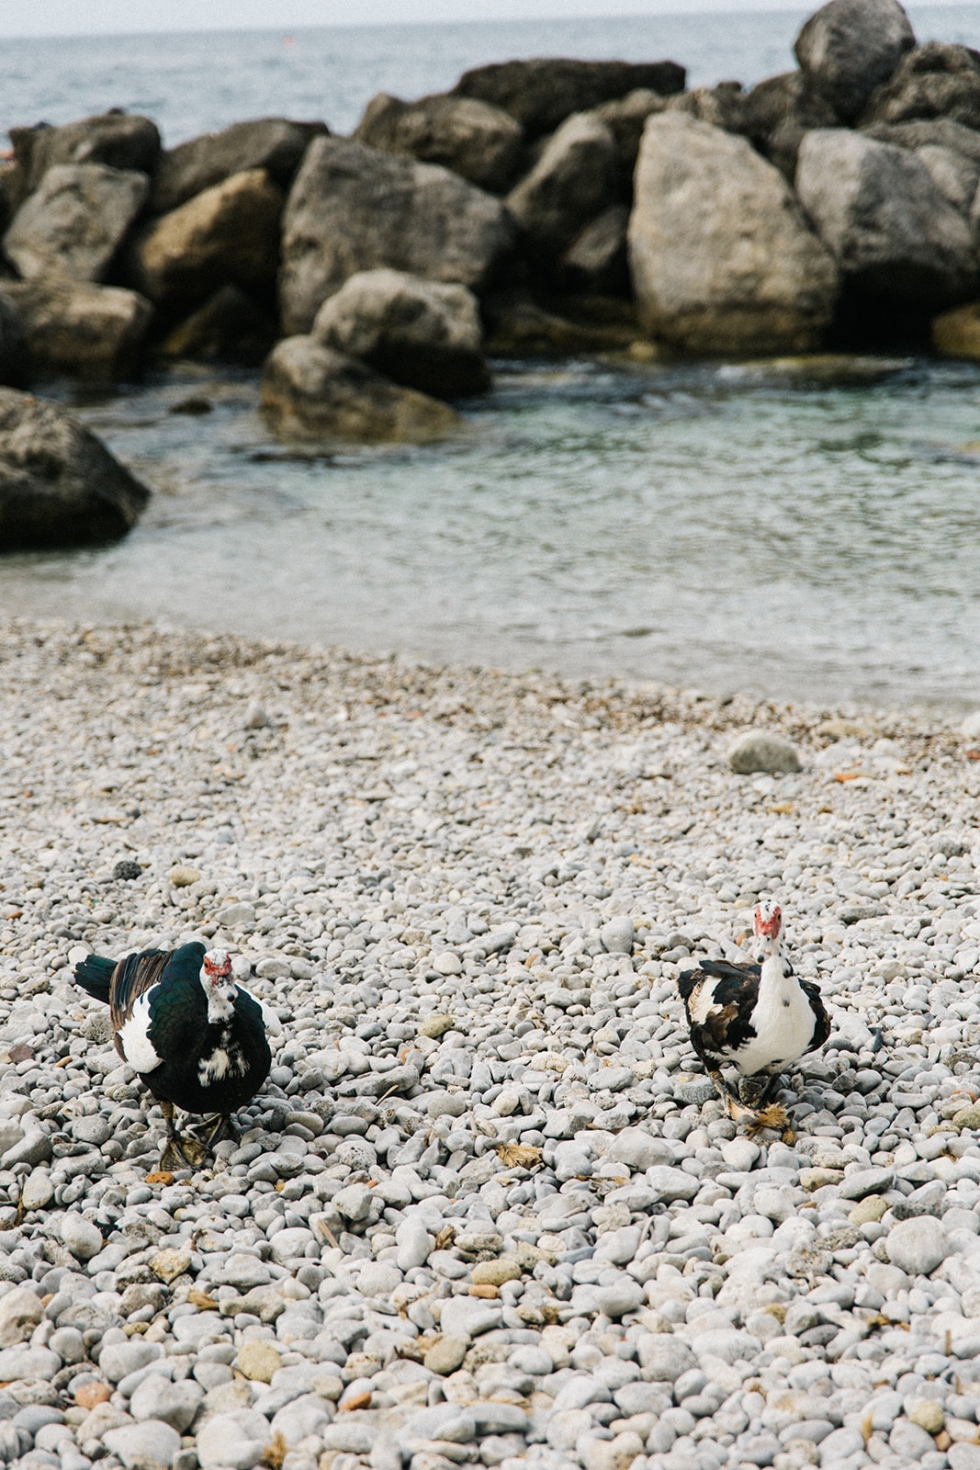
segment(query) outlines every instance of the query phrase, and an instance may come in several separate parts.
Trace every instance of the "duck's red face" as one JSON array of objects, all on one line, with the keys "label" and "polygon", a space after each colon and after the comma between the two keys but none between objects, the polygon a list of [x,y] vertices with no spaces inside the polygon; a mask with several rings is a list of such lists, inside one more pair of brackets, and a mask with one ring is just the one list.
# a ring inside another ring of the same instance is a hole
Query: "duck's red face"
[{"label": "duck's red face", "polygon": [[779,905],[770,900],[765,900],[758,905],[755,914],[755,933],[758,938],[764,937],[773,942],[778,937],[781,926],[781,911]]},{"label": "duck's red face", "polygon": [[211,985],[218,987],[225,983],[231,978],[232,970],[231,958],[227,951],[221,950],[212,950],[205,954],[203,962],[203,971],[204,977]]}]

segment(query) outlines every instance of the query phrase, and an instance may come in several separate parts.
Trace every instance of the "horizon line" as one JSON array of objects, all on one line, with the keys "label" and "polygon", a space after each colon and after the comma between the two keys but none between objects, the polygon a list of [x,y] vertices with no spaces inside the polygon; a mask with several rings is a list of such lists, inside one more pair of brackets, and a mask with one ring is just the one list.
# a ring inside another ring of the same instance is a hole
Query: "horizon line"
[{"label": "horizon line", "polygon": [[[694,16],[728,18],[733,15],[810,13],[813,0],[763,0],[744,11],[737,0],[703,9],[695,0],[676,0],[670,9],[627,9],[611,14],[585,10],[565,16],[549,13],[432,19],[367,21],[359,23],[322,21],[316,24],[283,22],[277,25],[196,25],[167,29],[158,27],[53,31],[33,29],[5,31],[0,23],[0,38],[9,41],[32,40],[81,40],[106,38],[133,39],[155,36],[266,34],[271,36],[298,35],[328,31],[362,31],[455,26],[470,28],[498,25],[521,25],[544,21],[554,22],[677,19]],[[907,9],[979,9],[980,0],[909,0]]]}]

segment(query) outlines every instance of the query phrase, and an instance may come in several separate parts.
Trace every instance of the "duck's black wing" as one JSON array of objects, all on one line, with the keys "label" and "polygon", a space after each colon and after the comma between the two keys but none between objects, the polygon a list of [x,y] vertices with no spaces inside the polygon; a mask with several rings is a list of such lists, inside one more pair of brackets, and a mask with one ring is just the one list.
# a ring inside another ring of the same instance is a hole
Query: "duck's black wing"
[{"label": "duck's black wing", "polygon": [[716,1070],[728,1056],[757,1035],[751,1019],[757,1001],[761,966],[754,964],[735,964],[725,961],[704,961],[697,970],[682,973],[678,979],[679,990],[685,1003],[690,1035],[695,1051],[709,1070]]},{"label": "duck's black wing", "polygon": [[831,1021],[818,986],[813,982],[800,979],[799,983],[805,994],[814,1014],[815,1024],[813,1037],[807,1051],[812,1051],[820,1048],[828,1039],[831,1029]]}]

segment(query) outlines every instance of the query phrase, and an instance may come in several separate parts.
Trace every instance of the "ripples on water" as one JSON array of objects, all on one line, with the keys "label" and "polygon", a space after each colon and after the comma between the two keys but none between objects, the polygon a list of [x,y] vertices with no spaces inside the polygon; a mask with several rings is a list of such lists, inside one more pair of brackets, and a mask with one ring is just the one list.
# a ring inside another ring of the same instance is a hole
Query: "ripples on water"
[{"label": "ripples on water", "polygon": [[123,544],[98,552],[7,558],[3,566],[4,610],[97,619],[150,618],[371,649],[396,648],[470,662],[544,666],[595,674],[619,671],[717,690],[747,687],[794,697],[877,703],[980,704],[980,370],[912,363],[875,387],[814,388],[736,367],[625,370],[582,362],[553,367],[500,366],[495,394],[469,410],[466,434],[445,446],[293,458],[270,441],[255,410],[254,381],[228,378],[208,384],[216,410],[203,419],[171,415],[167,410],[204,380],[159,383],[83,409],[84,418],[158,490],[144,523]]},{"label": "ripples on water", "polygon": [[[80,405],[83,416],[158,492],[140,528],[121,545],[97,552],[5,558],[0,567],[0,612],[88,619],[161,618],[172,622],[489,664],[548,666],[574,673],[622,672],[717,690],[747,687],[786,696],[862,703],[980,704],[980,372],[967,367],[914,363],[875,386],[819,388],[730,366],[633,370],[575,361],[559,366],[499,365],[494,395],[467,410],[468,428],[460,440],[436,447],[291,458],[270,438],[257,414],[255,377],[161,379]],[[301,32],[289,48],[277,34],[167,37],[165,46],[139,38],[5,42],[0,72],[7,121],[66,120],[116,103],[157,117],[169,143],[248,115],[324,116],[338,130],[352,127],[369,96],[382,87],[408,97],[445,87],[467,66],[512,55],[673,56],[689,65],[693,84],[735,75],[747,82],[786,68],[802,10],[791,13]],[[980,42],[980,5],[959,8],[909,7],[920,36]],[[216,405],[206,418],[168,412],[188,392],[204,389]]]}]

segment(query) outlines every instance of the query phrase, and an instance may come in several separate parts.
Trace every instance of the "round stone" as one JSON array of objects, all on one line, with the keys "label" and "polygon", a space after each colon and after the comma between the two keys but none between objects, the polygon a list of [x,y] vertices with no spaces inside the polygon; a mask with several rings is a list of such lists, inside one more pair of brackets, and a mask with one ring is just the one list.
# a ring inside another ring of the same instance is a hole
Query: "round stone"
[{"label": "round stone", "polygon": [[70,1252],[80,1261],[88,1261],[102,1250],[104,1243],[101,1231],[92,1223],[82,1218],[80,1214],[70,1212],[63,1217],[60,1229],[61,1239]]},{"label": "round stone", "polygon": [[911,1276],[931,1274],[949,1254],[950,1246],[942,1225],[935,1217],[926,1215],[903,1221],[893,1226],[885,1241],[890,1262]]},{"label": "round stone", "polygon": [[279,1351],[269,1342],[259,1339],[246,1342],[239,1351],[236,1360],[236,1368],[249,1380],[265,1383],[270,1383],[274,1374],[282,1367],[282,1360]]},{"label": "round stone", "polygon": [[461,1367],[469,1347],[469,1339],[440,1336],[424,1355],[423,1365],[427,1370],[442,1375],[447,1375],[455,1372]]},{"label": "round stone", "polygon": [[503,1256],[497,1259],[477,1262],[472,1269],[471,1278],[474,1285],[488,1285],[498,1287],[509,1281],[519,1280],[522,1274],[520,1266],[513,1257]]}]

